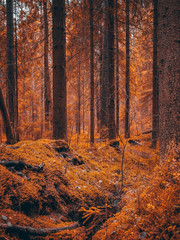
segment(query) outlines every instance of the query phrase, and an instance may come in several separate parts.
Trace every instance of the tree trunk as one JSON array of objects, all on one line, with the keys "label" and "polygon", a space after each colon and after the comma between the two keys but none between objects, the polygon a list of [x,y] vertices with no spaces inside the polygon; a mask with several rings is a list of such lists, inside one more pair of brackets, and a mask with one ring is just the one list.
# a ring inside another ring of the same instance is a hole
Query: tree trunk
[{"label": "tree trunk", "polygon": [[45,130],[49,130],[50,121],[51,105],[51,87],[49,74],[48,59],[48,23],[47,6],[47,0],[45,0],[44,2],[43,0],[44,18],[44,88],[45,92],[44,96],[45,102]]},{"label": "tree trunk", "polygon": [[125,100],[125,137],[128,138],[130,137],[130,126],[129,122],[130,104],[130,54],[129,39],[130,35],[129,34],[129,0],[126,0],[126,78]]},{"label": "tree trunk", "polygon": [[4,100],[2,90],[0,86],[0,110],[1,110],[4,123],[5,129],[6,129],[6,133],[7,143],[12,144],[14,144],[16,142],[14,133],[10,123],[10,119],[6,105]]},{"label": "tree trunk", "polygon": [[6,4],[7,20],[7,77],[8,95],[8,105],[10,121],[12,125],[13,129],[15,125],[15,82],[15,75],[14,56],[14,50],[13,31],[13,0],[6,0]]},{"label": "tree trunk", "polygon": [[109,105],[108,103],[109,117],[108,125],[109,131],[109,139],[113,139],[116,138],[115,118],[115,90],[114,71],[114,0],[108,0],[108,43],[108,78],[109,86],[108,84],[109,92]]},{"label": "tree trunk", "polygon": [[79,58],[78,68],[77,81],[77,123],[76,130],[77,128],[77,133],[80,134],[81,130],[81,113],[80,115],[81,111],[81,96],[80,81],[80,73],[81,75],[80,70],[80,56]]},{"label": "tree trunk", "polygon": [[[18,124],[18,53],[17,36],[17,26],[16,17],[15,20],[15,124],[14,128],[15,127],[16,138],[19,142]],[[15,17],[17,14],[17,10],[16,12],[17,5],[15,1]]]},{"label": "tree trunk", "polygon": [[180,36],[179,32],[180,24],[179,14],[180,4],[179,0],[158,0],[158,29],[157,33],[158,41],[158,61],[159,83],[159,139],[160,153],[161,161],[163,161],[167,152],[172,148],[176,148],[179,139],[180,133],[179,123],[180,115],[180,80],[179,82],[180,76],[179,68],[180,58],[180,50],[179,46],[180,42]]},{"label": "tree trunk", "polygon": [[119,134],[119,56],[118,39],[118,1],[116,0],[116,8],[115,12],[116,26],[116,133],[118,137]]},{"label": "tree trunk", "polygon": [[67,137],[67,110],[66,87],[66,55],[65,20],[65,0],[60,1],[56,0],[53,0],[53,6],[52,4],[53,14],[53,138],[57,139],[61,138],[62,139],[66,139]]},{"label": "tree trunk", "polygon": [[102,67],[102,76],[100,84],[100,126],[100,132],[101,138],[107,137],[106,136],[107,134],[105,130],[107,129],[108,125],[108,18],[107,14],[108,8],[107,0],[104,0],[104,19],[103,40]]},{"label": "tree trunk", "polygon": [[157,24],[158,24],[157,20],[158,14],[157,10],[158,4],[158,0],[154,0],[154,21],[153,26],[154,24],[153,35],[153,102],[152,121],[152,147],[156,147],[157,143],[159,127],[159,85],[158,80],[157,61]]},{"label": "tree trunk", "polygon": [[93,144],[94,144],[94,54],[93,37],[93,1],[91,0],[89,0],[90,14],[90,88],[91,92],[90,101],[90,143]]}]

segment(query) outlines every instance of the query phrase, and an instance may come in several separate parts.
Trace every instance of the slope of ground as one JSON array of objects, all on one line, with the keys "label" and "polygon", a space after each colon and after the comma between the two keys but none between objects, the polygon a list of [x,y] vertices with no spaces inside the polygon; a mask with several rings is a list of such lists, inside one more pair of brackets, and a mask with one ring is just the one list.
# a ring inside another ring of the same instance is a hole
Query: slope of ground
[{"label": "slope of ground", "polygon": [[[152,236],[165,236],[164,240],[170,235],[174,236],[177,231],[176,217],[178,209],[177,194],[179,189],[178,182],[178,166],[175,160],[170,163],[168,167],[171,171],[167,170],[167,166],[157,170],[158,160],[157,153],[150,148],[147,140],[144,136],[140,136],[137,141],[134,139],[128,143],[123,140],[119,140],[120,144],[114,147],[107,143],[100,142],[95,144],[94,147],[90,147],[84,138],[80,140],[81,144],[72,143],[70,148],[65,141],[46,140],[30,141],[23,141],[13,145],[1,145],[0,150],[0,226],[4,224],[11,226],[16,225],[37,228],[35,229],[54,228],[68,226],[78,221],[79,225],[74,229],[68,229],[55,233],[51,233],[46,236],[36,237],[20,232],[13,231],[12,228],[0,228],[0,236],[4,239],[89,239],[133,239],[141,239],[144,237],[151,239],[157,239]],[[163,220],[160,226],[160,218],[168,220]],[[159,219],[154,225],[154,219]],[[159,228],[163,234],[159,234]],[[17,163],[14,165],[6,163]]]}]

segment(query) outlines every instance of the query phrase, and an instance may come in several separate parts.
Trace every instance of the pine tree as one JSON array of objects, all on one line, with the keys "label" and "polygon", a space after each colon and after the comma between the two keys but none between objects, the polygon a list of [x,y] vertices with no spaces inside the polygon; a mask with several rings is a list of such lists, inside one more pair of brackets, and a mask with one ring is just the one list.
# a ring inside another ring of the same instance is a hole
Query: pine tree
[{"label": "pine tree", "polygon": [[66,139],[67,137],[67,110],[66,89],[66,55],[65,26],[65,0],[60,1],[56,0],[53,0],[52,8],[53,10],[53,137],[56,139]]}]

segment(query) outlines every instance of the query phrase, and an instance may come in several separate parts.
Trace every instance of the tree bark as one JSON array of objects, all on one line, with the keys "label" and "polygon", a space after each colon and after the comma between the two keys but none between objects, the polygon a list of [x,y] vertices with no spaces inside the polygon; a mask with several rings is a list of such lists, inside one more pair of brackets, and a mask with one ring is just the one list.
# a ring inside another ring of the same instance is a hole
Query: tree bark
[{"label": "tree bark", "polygon": [[158,52],[158,61],[159,83],[159,137],[160,157],[162,162],[165,158],[165,156],[171,148],[176,149],[179,140],[180,132],[180,126],[179,122],[180,116],[180,76],[179,66],[180,60],[180,36],[179,32],[180,24],[179,14],[180,4],[179,0],[158,0]]},{"label": "tree bark", "polygon": [[109,86],[108,84],[109,92],[109,105],[108,103],[109,117],[108,125],[109,131],[109,139],[113,139],[116,138],[115,118],[115,90],[114,71],[114,0],[108,0],[108,43],[108,78]]},{"label": "tree bark", "polygon": [[109,96],[108,87],[108,14],[107,16],[108,11],[108,7],[107,0],[104,0],[104,7],[103,20],[104,24],[103,35],[103,39],[102,66],[102,76],[100,84],[100,127],[100,132],[101,138],[102,138],[106,137],[107,133],[105,133],[106,128],[108,128],[108,100]]},{"label": "tree bark", "polygon": [[116,0],[115,18],[116,22],[116,133],[118,137],[119,134],[119,56],[118,39],[118,1]]},{"label": "tree bark", "polygon": [[66,80],[66,55],[65,20],[65,0],[60,1],[56,0],[53,0],[52,8],[53,10],[53,138],[58,139],[66,139],[67,137],[67,113]]},{"label": "tree bark", "polygon": [[14,57],[14,48],[13,29],[13,0],[6,0],[6,4],[7,22],[7,76],[8,94],[8,105],[10,121],[12,125],[13,129],[15,125],[15,67],[14,62],[15,64]]},{"label": "tree bark", "polygon": [[90,142],[93,146],[94,142],[94,54],[93,37],[93,1],[91,0],[89,0],[90,14],[90,88],[91,92],[90,101]]},{"label": "tree bark", "polygon": [[4,123],[5,129],[6,129],[6,133],[7,143],[12,144],[14,144],[16,142],[15,135],[12,128],[10,123],[10,119],[6,105],[4,100],[2,90],[0,86],[0,110],[1,110]]},{"label": "tree bark", "polygon": [[48,53],[48,34],[49,36],[48,29],[48,23],[47,6],[47,0],[45,0],[44,2],[43,0],[44,18],[44,87],[45,95],[44,93],[45,107],[45,130],[49,130],[50,121],[51,105],[51,87],[49,74]]},{"label": "tree bark", "polygon": [[130,37],[129,30],[129,0],[126,0],[126,76],[125,93],[125,137],[128,138],[130,137],[130,126],[129,122],[130,104],[130,54],[129,37]]},{"label": "tree bark", "polygon": [[154,18],[153,27],[154,25],[153,34],[153,99],[152,124],[152,147],[156,147],[158,138],[159,126],[159,84],[158,80],[157,61],[157,24],[158,24],[157,20],[158,14],[157,10],[158,4],[158,0],[154,0]]}]

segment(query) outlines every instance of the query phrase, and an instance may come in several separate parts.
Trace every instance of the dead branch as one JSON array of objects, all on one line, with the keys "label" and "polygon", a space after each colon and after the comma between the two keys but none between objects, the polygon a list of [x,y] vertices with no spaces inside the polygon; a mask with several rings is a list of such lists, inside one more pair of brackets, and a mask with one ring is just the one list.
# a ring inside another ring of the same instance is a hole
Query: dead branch
[{"label": "dead branch", "polygon": [[65,230],[69,230],[74,229],[80,226],[78,221],[74,223],[67,226],[60,227],[54,228],[41,228],[43,229],[38,228],[28,227],[16,225],[6,224],[0,223],[0,228],[3,229],[10,230],[12,232],[21,233],[25,233],[29,235],[38,236],[45,236],[52,233],[56,233]]}]

